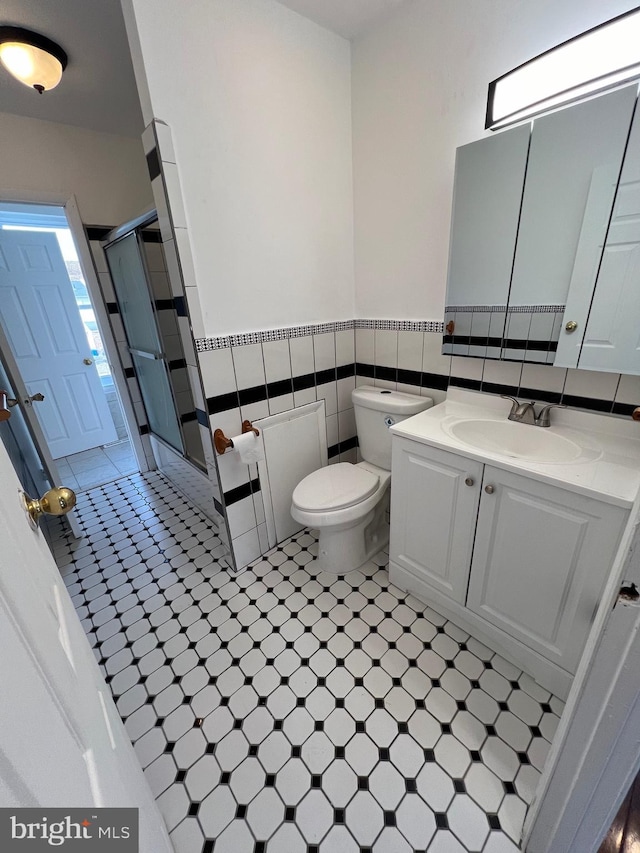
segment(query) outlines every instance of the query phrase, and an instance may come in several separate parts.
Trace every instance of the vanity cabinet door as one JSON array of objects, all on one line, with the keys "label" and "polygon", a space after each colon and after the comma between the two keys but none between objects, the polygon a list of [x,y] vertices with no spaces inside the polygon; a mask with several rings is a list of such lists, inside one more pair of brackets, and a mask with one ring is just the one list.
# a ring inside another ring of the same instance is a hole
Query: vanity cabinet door
[{"label": "vanity cabinet door", "polygon": [[390,560],[453,600],[465,604],[477,514],[483,465],[475,461],[411,441],[394,437],[393,441]]},{"label": "vanity cabinet door", "polygon": [[486,465],[485,469],[467,603],[472,611],[567,671],[574,672],[583,649],[628,512],[620,508]]}]

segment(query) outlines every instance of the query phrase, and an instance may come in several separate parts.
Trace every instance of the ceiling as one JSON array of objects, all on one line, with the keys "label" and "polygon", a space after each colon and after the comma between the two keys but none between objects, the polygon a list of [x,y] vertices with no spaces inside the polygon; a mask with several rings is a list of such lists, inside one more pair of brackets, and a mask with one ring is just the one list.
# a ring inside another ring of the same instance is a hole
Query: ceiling
[{"label": "ceiling", "polygon": [[61,83],[57,88],[42,95],[28,89],[0,67],[0,111],[89,128],[95,130],[139,138],[143,124],[125,28],[119,0],[2,0],[0,8],[0,24],[26,27],[40,33],[57,42],[68,54],[69,62]]},{"label": "ceiling", "polygon": [[[68,54],[69,62],[61,84],[55,89],[43,95],[30,91],[0,67],[0,111],[138,138],[144,128],[121,8],[119,0],[2,0],[0,11],[0,24],[27,27],[59,43]],[[351,38],[360,33],[370,24],[407,0],[279,0],[282,4],[346,38]]]},{"label": "ceiling", "polygon": [[281,4],[293,10],[344,37],[350,39],[360,34],[377,19],[407,0],[278,0]]}]

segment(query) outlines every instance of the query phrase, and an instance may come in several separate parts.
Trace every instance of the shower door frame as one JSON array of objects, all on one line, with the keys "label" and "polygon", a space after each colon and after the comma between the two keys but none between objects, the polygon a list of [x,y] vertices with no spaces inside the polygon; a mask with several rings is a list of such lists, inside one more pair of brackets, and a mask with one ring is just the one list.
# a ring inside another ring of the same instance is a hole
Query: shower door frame
[{"label": "shower door frame", "polygon": [[[145,280],[157,336],[161,347],[163,346],[163,340],[154,300],[150,279],[150,275],[141,238],[141,232],[143,228],[159,220],[157,210],[153,208],[112,230],[101,243],[106,258],[106,248],[132,235],[135,237],[142,265],[145,275]],[[153,431],[149,422],[149,430],[154,439],[164,444],[174,452],[179,454],[190,464],[202,472],[201,468],[190,458],[186,454],[186,444],[174,389],[169,370],[166,355],[163,350],[162,359],[167,377],[167,382],[175,413],[180,437],[182,444],[182,449],[174,447],[167,439]],[[123,321],[127,348],[132,352],[129,341],[129,336]],[[140,386],[142,402],[146,412],[147,408],[144,399],[144,395]],[[117,290],[113,282],[114,292],[118,302],[118,296]],[[109,271],[112,281],[113,277]]]}]

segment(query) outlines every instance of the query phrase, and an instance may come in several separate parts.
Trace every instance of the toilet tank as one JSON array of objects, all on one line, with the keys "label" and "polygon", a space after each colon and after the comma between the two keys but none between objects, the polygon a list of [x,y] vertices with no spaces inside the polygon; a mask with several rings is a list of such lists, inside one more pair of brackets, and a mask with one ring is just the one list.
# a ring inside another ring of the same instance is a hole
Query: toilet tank
[{"label": "toilet tank", "polygon": [[391,470],[391,433],[388,427],[433,406],[432,398],[369,386],[359,386],[352,393],[359,446],[363,460],[387,470]]}]

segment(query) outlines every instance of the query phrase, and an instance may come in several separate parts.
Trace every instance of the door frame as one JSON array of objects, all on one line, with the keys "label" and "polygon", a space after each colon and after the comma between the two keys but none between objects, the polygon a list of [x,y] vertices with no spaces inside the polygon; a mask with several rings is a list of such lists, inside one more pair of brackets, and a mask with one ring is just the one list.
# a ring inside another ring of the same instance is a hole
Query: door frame
[{"label": "door frame", "polygon": [[63,205],[67,219],[78,254],[80,264],[90,297],[103,344],[123,410],[128,431],[138,466],[141,473],[150,469],[141,440],[134,408],[128,385],[121,362],[95,267],[75,196],[72,195]]},{"label": "door frame", "polygon": [[[80,265],[91,301],[99,330],[112,375],[122,407],[133,451],[140,471],[148,471],[150,467],[139,432],[135,411],[128,384],[120,359],[117,345],[112,330],[94,262],[75,195],[71,195],[46,192],[19,191],[0,188],[0,202],[16,202],[30,204],[49,204],[58,206],[63,208],[76,249]],[[37,448],[48,466],[51,457],[38,423],[35,432]],[[10,368],[13,379],[17,374],[18,384],[22,383],[21,377],[10,352]],[[3,335],[0,339],[0,349],[6,360],[7,352],[7,343]],[[54,465],[53,473],[57,473],[57,469]],[[36,419],[31,417],[30,424]],[[71,522],[72,530],[75,522]],[[74,535],[78,535],[74,529]]]}]

